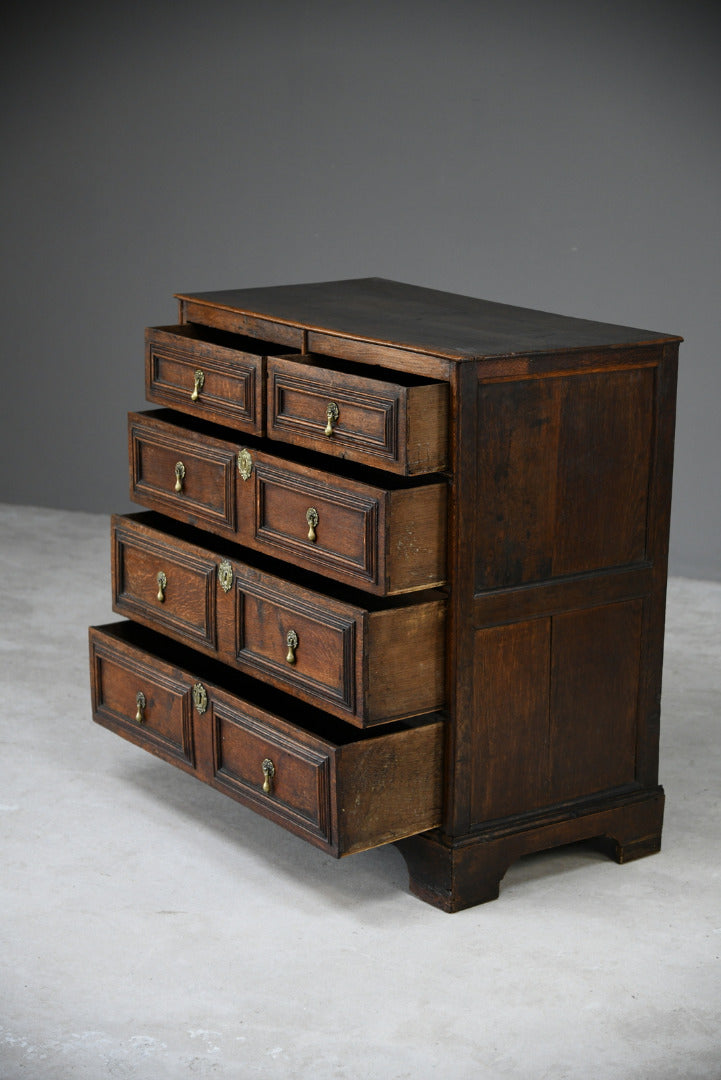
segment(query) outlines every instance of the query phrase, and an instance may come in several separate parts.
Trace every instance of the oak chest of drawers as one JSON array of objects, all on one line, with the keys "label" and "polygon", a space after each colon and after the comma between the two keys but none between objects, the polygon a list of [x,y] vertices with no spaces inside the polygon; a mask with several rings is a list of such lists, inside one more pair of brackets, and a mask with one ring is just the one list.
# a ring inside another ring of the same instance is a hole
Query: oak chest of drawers
[{"label": "oak chest of drawers", "polygon": [[156,408],[128,416],[130,495],[144,510],[112,519],[112,609],[125,620],[89,631],[93,718],[101,724],[337,856],[396,841],[406,860],[414,893],[449,912],[494,898],[508,865],[524,854],[580,840],[593,840],[619,862],[656,852],[660,845],[664,793],[658,782],[658,742],[678,337],[543,313],[376,279],[179,295],[179,324],[146,330],[145,395]]}]

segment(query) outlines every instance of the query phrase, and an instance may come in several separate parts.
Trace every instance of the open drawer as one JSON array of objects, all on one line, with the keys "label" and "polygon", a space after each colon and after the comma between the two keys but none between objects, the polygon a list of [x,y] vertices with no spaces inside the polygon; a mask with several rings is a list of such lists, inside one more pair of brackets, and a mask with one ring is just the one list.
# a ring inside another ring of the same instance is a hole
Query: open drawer
[{"label": "open drawer", "polygon": [[186,523],[237,541],[249,548],[379,595],[393,595],[441,586],[446,580],[447,487],[444,479],[403,479],[335,461],[322,470],[301,459],[301,451],[286,455],[265,452],[265,443],[248,440],[245,444],[219,437],[216,429],[165,410],[129,414],[130,495],[135,502]]},{"label": "open drawer", "polygon": [[278,351],[278,347],[259,340],[189,324],[146,328],[145,333],[145,386],[147,400],[248,433],[262,435],[264,428],[264,408],[263,397],[266,354],[268,350]]},{"label": "open drawer", "polygon": [[448,464],[448,384],[402,373],[384,371],[380,377],[372,367],[311,355],[269,358],[267,364],[267,435],[272,438],[403,475],[422,475],[444,470]]},{"label": "open drawer", "polygon": [[385,600],[335,586],[332,595],[318,589],[318,580],[290,566],[280,576],[258,555],[253,564],[239,557],[238,549],[217,539],[211,549],[208,536],[150,513],[112,518],[113,610],[128,617],[275,686],[360,727],[430,712],[445,707],[445,598],[430,594]]},{"label": "open drawer", "polygon": [[[135,624],[124,622],[90,629],[90,658],[93,720],[179,767],[337,857],[436,828],[441,822],[443,721],[437,714],[403,724],[362,732],[239,675],[232,676],[222,667]],[[282,714],[294,716],[293,724]]]}]

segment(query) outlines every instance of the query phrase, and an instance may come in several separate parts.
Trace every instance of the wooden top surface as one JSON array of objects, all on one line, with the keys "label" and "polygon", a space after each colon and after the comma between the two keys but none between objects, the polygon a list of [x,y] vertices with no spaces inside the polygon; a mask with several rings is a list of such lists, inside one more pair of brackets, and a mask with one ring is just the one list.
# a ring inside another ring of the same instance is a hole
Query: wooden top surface
[{"label": "wooden top surface", "polygon": [[678,336],[543,312],[459,295],[378,278],[365,278],[327,282],[196,293],[177,293],[178,299],[288,324],[304,330],[325,332],[374,343],[380,343],[461,361],[472,358],[508,356],[681,340]]}]

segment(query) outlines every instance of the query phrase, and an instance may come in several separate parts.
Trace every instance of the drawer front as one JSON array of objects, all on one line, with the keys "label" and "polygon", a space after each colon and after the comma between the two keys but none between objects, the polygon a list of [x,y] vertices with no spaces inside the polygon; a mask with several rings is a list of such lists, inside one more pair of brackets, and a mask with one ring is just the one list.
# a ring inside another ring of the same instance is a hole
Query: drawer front
[{"label": "drawer front", "polygon": [[191,326],[149,328],[146,332],[146,396],[149,401],[179,409],[188,414],[205,418],[242,431],[263,434],[263,401],[262,397],[265,361],[263,356],[201,340],[194,336],[199,331]]},{"label": "drawer front", "polygon": [[[310,709],[303,709],[284,695],[275,701],[303,718],[302,726],[267,708],[268,691],[261,693],[261,701],[248,699],[258,685],[235,677],[232,689],[216,680],[225,679],[221,666],[205,669],[201,658],[183,650],[182,666],[176,666],[177,647],[129,622],[106,627],[90,628],[90,644],[94,719],[141,746],[192,772],[201,779],[307,840],[337,856],[375,846],[436,827],[441,820],[442,720],[434,715],[412,727],[398,727],[380,734],[359,732]],[[145,694],[144,716],[135,721],[137,690]]]},{"label": "drawer front", "polygon": [[[294,691],[303,691],[306,699],[344,714],[356,710],[356,668],[357,626],[362,633],[362,612],[289,586],[280,579],[258,574],[246,567],[238,571],[236,595],[237,654],[235,658],[248,672]],[[362,639],[358,659],[359,666],[362,659]]]},{"label": "drawer front", "polygon": [[122,518],[114,516],[112,524],[112,560],[113,608],[117,613],[141,620],[192,644],[215,652],[217,647],[216,606],[217,561],[209,554],[175,543],[161,533],[145,531],[125,524]]},{"label": "drawer front", "polygon": [[93,718],[99,723],[167,760],[186,768],[194,767],[194,750],[191,708],[191,686],[168,667],[159,668],[154,659],[139,652],[129,652],[114,637],[91,629],[90,635],[91,657],[91,683]]},{"label": "drawer front", "polygon": [[311,568],[356,584],[375,584],[379,579],[379,539],[382,529],[382,492],[362,491],[344,485],[330,474],[313,477],[308,470],[297,472],[268,460],[260,461],[255,471],[256,498],[253,540],[260,548],[284,558],[296,559]]},{"label": "drawer front", "polygon": [[332,749],[316,742],[307,743],[290,734],[246,703],[216,694],[213,709],[213,782],[215,786],[299,832],[326,845],[333,844],[331,787],[334,780]]},{"label": "drawer front", "polygon": [[448,388],[446,384],[423,382],[405,385],[324,367],[316,358],[303,357],[299,360],[272,358],[268,360],[267,381],[267,430],[270,437],[405,475],[415,475],[443,470],[447,465]]},{"label": "drawer front", "polygon": [[146,425],[137,414],[131,414],[129,421],[131,496],[144,504],[203,527],[207,527],[226,535],[234,533],[236,517],[235,480],[236,459],[232,447],[219,440],[198,437],[167,424],[160,428]]}]

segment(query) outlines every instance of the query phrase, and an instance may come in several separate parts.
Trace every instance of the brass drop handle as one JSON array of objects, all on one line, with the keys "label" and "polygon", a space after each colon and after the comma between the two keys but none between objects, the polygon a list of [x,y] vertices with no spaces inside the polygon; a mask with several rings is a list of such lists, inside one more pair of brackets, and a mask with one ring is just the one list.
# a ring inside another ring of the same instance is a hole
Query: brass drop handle
[{"label": "brass drop handle", "polygon": [[267,758],[262,761],[263,782],[262,789],[265,794],[271,794],[271,782],[275,775],[275,767],[271,759]]},{"label": "brass drop handle", "polygon": [[157,573],[156,579],[158,586],[157,600],[159,603],[163,603],[165,599],[165,590],[167,587],[167,576],[162,570]]},{"label": "brass drop handle", "polygon": [[186,470],[182,461],[178,461],[175,466],[175,472],[176,480],[174,489],[177,494],[183,491],[183,481],[185,477]]},{"label": "brass drop handle", "polygon": [[286,642],[288,649],[286,656],[286,662],[290,665],[294,665],[296,662],[295,650],[297,649],[299,642],[298,636],[295,630],[292,629],[288,631],[286,638]]},{"label": "brass drop handle", "polygon": [[326,414],[327,418],[327,423],[324,432],[325,436],[330,437],[333,435],[334,427],[339,418],[339,408],[336,402],[330,401],[327,406]]},{"label": "brass drop handle", "polygon": [[205,378],[204,372],[200,369],[197,369],[194,373],[194,383],[193,390],[191,394],[191,401],[195,402],[199,399],[199,394],[203,387]]},{"label": "brass drop handle", "polygon": [[135,722],[142,725],[145,721],[144,710],[146,707],[146,699],[144,694],[142,691],[138,691],[136,695],[136,709]]},{"label": "brass drop handle", "polygon": [[311,542],[315,542],[317,538],[315,529],[316,531],[319,521],[319,515],[317,509],[310,507],[306,513],[306,520],[309,527],[307,535],[307,539]]}]

